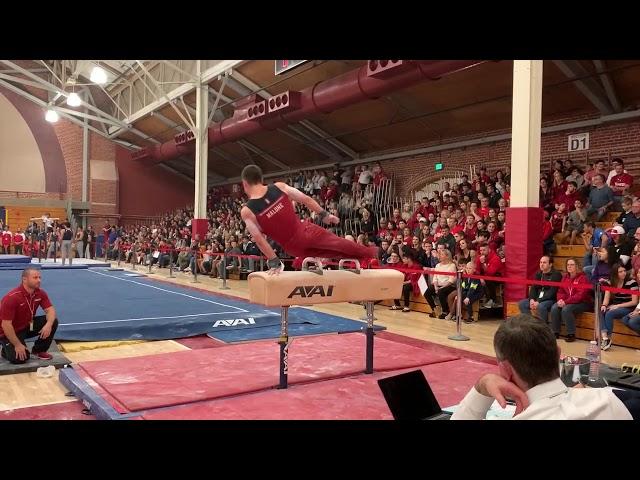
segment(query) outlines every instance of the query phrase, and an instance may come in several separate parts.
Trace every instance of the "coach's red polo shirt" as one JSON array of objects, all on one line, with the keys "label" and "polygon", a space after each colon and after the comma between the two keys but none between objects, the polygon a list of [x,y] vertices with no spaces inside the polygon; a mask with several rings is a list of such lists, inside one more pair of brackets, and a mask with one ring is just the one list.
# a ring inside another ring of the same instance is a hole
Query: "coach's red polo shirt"
[{"label": "coach's red polo shirt", "polygon": [[[43,289],[37,289],[31,296],[22,285],[12,290],[3,297],[0,308],[0,321],[11,320],[14,330],[18,332],[28,328],[39,307],[46,309],[52,306],[49,297]],[[0,323],[0,338],[5,336]]]}]

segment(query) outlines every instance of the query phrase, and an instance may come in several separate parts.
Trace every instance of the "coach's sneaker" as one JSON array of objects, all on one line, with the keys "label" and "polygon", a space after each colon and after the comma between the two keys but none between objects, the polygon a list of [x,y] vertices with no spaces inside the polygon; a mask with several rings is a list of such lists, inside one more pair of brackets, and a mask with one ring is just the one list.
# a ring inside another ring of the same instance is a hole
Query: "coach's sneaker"
[{"label": "coach's sneaker", "polygon": [[50,360],[54,357],[51,354],[45,351],[46,352],[36,352],[32,350],[32,354],[38,357],[38,359],[43,360]]},{"label": "coach's sneaker", "polygon": [[611,338],[602,338],[601,343],[601,350],[605,351],[610,349],[612,343]]}]

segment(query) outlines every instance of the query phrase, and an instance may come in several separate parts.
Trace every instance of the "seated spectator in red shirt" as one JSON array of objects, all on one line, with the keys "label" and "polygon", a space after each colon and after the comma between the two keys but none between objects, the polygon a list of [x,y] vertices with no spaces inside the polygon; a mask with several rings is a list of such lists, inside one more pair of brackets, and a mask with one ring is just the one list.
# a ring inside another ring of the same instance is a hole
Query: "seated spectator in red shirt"
[{"label": "seated spectator in red shirt", "polygon": [[491,178],[488,176],[486,167],[481,167],[480,169],[480,173],[479,178],[481,182],[485,184],[485,185],[491,181]]},{"label": "seated spectator in red shirt", "polygon": [[553,180],[551,184],[552,197],[553,199],[557,198],[567,190],[567,182],[564,175],[559,170],[555,170],[553,174]]},{"label": "seated spectator in red shirt", "polygon": [[554,232],[553,227],[550,218],[549,213],[545,211],[544,214],[544,218],[542,226],[543,247],[543,251],[545,255],[551,255],[555,247],[554,238],[553,240]]},{"label": "seated spectator in red shirt", "polygon": [[506,201],[506,206],[508,206],[510,201],[510,184],[506,183],[508,184],[505,184],[505,190],[502,194],[502,198]]},{"label": "seated spectator in red shirt", "polygon": [[553,212],[550,219],[552,228],[554,234],[561,233],[564,231],[565,223],[566,223],[567,215],[566,207],[565,203],[560,203],[557,210]]},{"label": "seated spectator in red shirt", "polygon": [[633,184],[633,177],[624,171],[624,165],[621,159],[615,166],[615,175],[611,179],[609,183],[610,186],[613,191],[615,203],[619,209],[623,196],[629,193],[629,189]]},{"label": "seated spectator in red shirt", "polygon": [[331,180],[329,185],[326,189],[324,196],[320,196],[325,202],[327,201],[331,201],[335,199],[336,199],[338,192],[338,184],[335,180]]},{"label": "seated spectator in red shirt", "polygon": [[497,251],[504,242],[504,237],[500,233],[495,222],[492,221],[487,224],[487,231],[489,234],[488,242],[489,246],[493,251]]},{"label": "seated spectator in red shirt", "polygon": [[[486,276],[503,276],[504,272],[504,264],[499,256],[486,245],[482,245],[479,249],[478,254],[476,257],[476,274]],[[483,305],[487,308],[490,308],[497,302],[496,293],[497,282],[481,280],[481,282],[485,285],[488,301]]]},{"label": "seated spectator in red shirt", "polygon": [[479,215],[484,219],[488,218],[489,210],[489,199],[485,197],[481,199],[480,209],[479,207],[478,211]]},{"label": "seated spectator in red shirt", "polygon": [[464,223],[463,232],[466,238],[470,238],[471,239],[475,238],[477,232],[477,228],[475,218],[473,215],[467,215],[465,225]]},{"label": "seated spectator in red shirt", "polygon": [[567,187],[566,191],[561,193],[554,199],[555,205],[555,209],[558,210],[559,204],[564,203],[566,208],[568,206],[568,212],[574,211],[575,207],[575,200],[582,200],[582,196],[577,188],[577,184],[573,181],[567,182]]}]

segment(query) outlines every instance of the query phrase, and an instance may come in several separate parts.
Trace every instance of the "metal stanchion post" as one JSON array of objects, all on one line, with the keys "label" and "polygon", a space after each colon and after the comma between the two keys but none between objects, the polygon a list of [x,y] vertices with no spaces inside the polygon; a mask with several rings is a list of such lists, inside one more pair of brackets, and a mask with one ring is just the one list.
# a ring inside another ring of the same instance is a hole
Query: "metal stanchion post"
[{"label": "metal stanchion post", "polygon": [[191,283],[200,283],[198,280],[198,272],[197,257],[195,257],[194,260],[194,267],[192,271],[193,277]]},{"label": "metal stanchion post", "polygon": [[223,257],[222,263],[223,261],[222,275],[223,285],[219,288],[225,290],[230,289],[230,287],[228,287],[226,282],[227,278],[227,269],[226,260],[226,256],[223,252],[222,258]]},{"label": "metal stanchion post", "polygon": [[288,306],[283,306],[281,309],[281,332],[279,340],[280,350],[280,357],[279,384],[278,389],[286,389],[288,385],[288,348],[289,344],[288,339]]},{"label": "metal stanchion post", "polygon": [[594,320],[594,339],[597,343],[598,357],[599,359],[601,355],[600,345],[601,347],[601,321],[600,319],[602,314],[601,312],[602,292],[600,283],[596,283],[595,289],[594,312],[595,315]]},{"label": "metal stanchion post", "polygon": [[170,255],[169,270],[169,278],[175,278],[175,276],[173,274],[173,260],[172,253],[170,250],[169,257]]},{"label": "metal stanchion post", "polygon": [[374,305],[373,301],[366,301],[365,306],[367,315],[366,342],[366,361],[365,374],[373,374],[373,363],[374,341],[374,330],[373,326],[374,322]]},{"label": "metal stanchion post", "polygon": [[261,255],[260,258],[260,271],[264,271],[264,256]]},{"label": "metal stanchion post", "polygon": [[457,333],[454,335],[448,336],[449,339],[459,341],[466,341],[470,340],[470,338],[462,334],[461,329],[462,307],[462,289],[461,285],[462,281],[462,272],[458,271],[456,275],[456,285],[457,295],[456,306],[457,310],[456,315],[456,319]]},{"label": "metal stanchion post", "polygon": [[54,239],[53,246],[54,246],[53,259],[54,263],[56,263],[57,253],[57,241],[58,240]]}]

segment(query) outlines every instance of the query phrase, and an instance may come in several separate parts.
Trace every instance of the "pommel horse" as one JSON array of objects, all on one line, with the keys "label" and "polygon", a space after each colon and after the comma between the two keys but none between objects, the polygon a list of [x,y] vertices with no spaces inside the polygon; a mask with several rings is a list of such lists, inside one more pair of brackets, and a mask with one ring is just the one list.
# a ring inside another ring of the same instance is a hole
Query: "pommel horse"
[{"label": "pommel horse", "polygon": [[[279,389],[287,388],[288,380],[288,311],[290,306],[363,301],[366,309],[367,318],[366,339],[366,364],[365,373],[369,374],[373,373],[374,315],[374,301],[401,298],[404,274],[396,270],[388,269],[362,270],[357,260],[346,259],[340,260],[338,270],[322,270],[322,263],[317,259],[309,257],[303,261],[302,271],[283,272],[277,275],[270,275],[266,272],[252,272],[248,277],[250,301],[268,307],[281,306],[281,332],[279,340],[280,350],[280,366]],[[347,262],[355,263],[355,268],[344,268]],[[316,270],[309,270],[309,265],[312,261],[316,266]]]}]

